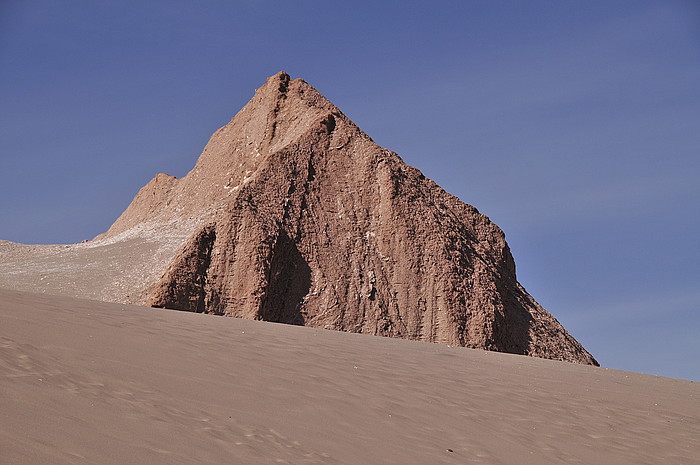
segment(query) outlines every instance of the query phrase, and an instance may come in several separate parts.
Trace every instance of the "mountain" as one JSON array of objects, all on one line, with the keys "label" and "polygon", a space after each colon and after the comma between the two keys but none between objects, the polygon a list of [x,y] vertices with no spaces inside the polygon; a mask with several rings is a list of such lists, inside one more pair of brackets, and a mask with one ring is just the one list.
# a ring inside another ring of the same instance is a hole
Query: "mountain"
[{"label": "mountain", "polygon": [[[336,107],[305,81],[281,72],[269,78],[233,120],[214,133],[191,172],[179,179],[160,173],[146,185],[108,231],[86,244],[77,244],[70,250],[75,257],[98,256],[97,250],[120,250],[131,258],[115,258],[112,263],[122,287],[110,287],[109,295],[97,298],[153,306],[448,344],[598,365],[593,357],[517,283],[515,265],[502,231],[478,210],[449,194],[394,153],[377,145]],[[129,260],[138,265],[139,273],[130,269]]]}]

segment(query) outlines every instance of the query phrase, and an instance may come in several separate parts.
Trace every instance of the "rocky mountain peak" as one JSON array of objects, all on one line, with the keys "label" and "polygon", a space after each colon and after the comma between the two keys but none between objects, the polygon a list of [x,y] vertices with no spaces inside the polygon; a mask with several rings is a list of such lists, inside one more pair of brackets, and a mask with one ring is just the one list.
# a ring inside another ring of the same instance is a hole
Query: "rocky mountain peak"
[{"label": "rocky mountain peak", "polygon": [[280,72],[268,78],[242,110],[230,122],[214,133],[191,171],[180,180],[160,173],[138,193],[134,201],[101,239],[113,237],[148,223],[151,230],[180,227],[187,237],[156,280],[145,284],[139,301],[148,305],[457,345],[593,364],[595,360],[565,329],[528,294],[516,280],[515,265],[502,231],[478,210],[444,191],[392,152],[377,145],[329,101],[307,83]]}]

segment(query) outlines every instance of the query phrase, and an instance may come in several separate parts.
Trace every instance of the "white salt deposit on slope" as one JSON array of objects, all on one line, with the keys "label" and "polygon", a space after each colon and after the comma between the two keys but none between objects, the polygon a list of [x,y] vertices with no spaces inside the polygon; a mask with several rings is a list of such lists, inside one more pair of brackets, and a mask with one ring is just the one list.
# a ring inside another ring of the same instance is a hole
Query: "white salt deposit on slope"
[{"label": "white salt deposit on slope", "polygon": [[108,238],[68,245],[29,245],[0,241],[0,261],[4,269],[0,276],[0,288],[32,292],[38,290],[43,293],[81,297],[90,299],[126,303],[137,302],[143,290],[161,276],[168,262],[187,237],[197,228],[201,220],[184,220],[179,218],[166,223],[141,223],[130,229]]}]

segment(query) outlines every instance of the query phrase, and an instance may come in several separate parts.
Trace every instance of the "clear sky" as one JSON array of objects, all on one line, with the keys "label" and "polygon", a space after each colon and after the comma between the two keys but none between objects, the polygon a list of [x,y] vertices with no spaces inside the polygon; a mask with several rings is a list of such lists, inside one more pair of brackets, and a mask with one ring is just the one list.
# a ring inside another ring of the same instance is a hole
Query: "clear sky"
[{"label": "clear sky", "polygon": [[606,367],[700,381],[700,3],[694,0],[458,1],[216,1],[0,0],[0,239],[29,243],[71,243],[92,237],[106,230],[144,184],[159,171],[181,177],[192,167],[212,132],[230,120],[268,76],[282,69],[314,85],[380,144],[395,151],[451,193],[480,209],[504,229],[518,267],[519,281]]}]

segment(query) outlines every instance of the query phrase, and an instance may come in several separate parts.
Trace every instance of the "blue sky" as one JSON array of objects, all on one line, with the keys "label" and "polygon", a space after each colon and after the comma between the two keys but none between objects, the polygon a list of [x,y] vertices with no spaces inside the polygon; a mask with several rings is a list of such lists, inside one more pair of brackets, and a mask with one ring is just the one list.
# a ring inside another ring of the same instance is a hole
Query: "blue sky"
[{"label": "blue sky", "polygon": [[381,145],[396,152],[450,192],[489,215],[505,232],[517,263],[519,280],[604,366],[700,381],[700,5],[692,0],[520,1],[343,2],[201,1],[4,1],[0,2],[0,239],[29,243],[68,243],[90,238],[106,230],[144,184],[159,171],[182,177],[193,165],[212,132],[230,120],[268,76],[282,69],[313,84]]}]

